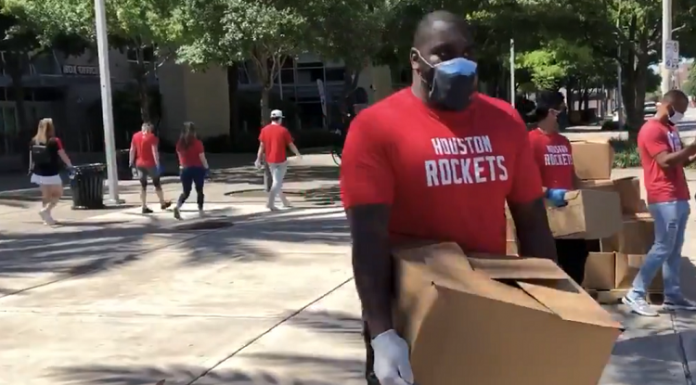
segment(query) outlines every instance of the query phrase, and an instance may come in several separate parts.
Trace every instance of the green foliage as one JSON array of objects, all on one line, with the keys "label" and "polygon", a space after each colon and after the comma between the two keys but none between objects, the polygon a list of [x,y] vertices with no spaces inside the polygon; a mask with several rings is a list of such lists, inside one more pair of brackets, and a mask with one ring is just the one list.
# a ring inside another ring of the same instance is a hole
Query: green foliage
[{"label": "green foliage", "polygon": [[688,76],[686,81],[682,88],[685,93],[690,96],[696,96],[696,64],[692,64],[689,70]]},{"label": "green foliage", "polygon": [[636,143],[634,141],[626,140],[611,140],[610,142],[615,152],[614,165],[615,168],[624,168],[641,167],[641,162]]}]

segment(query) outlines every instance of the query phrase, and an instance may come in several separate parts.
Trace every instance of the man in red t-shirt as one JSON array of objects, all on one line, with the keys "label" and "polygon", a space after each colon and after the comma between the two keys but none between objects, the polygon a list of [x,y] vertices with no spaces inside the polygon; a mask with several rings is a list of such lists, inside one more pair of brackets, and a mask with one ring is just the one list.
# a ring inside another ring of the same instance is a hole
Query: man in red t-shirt
[{"label": "man in red t-shirt", "polygon": [[293,142],[292,137],[287,129],[282,125],[283,113],[279,110],[273,110],[271,113],[271,123],[262,128],[259,137],[260,145],[257,154],[257,158],[255,164],[258,169],[263,161],[268,165],[272,179],[272,185],[269,192],[267,206],[270,210],[275,211],[279,209],[275,206],[275,198],[279,197],[284,208],[291,207],[290,203],[282,192],[282,187],[284,178],[287,171],[287,165],[286,146],[290,148],[300,160],[301,154]]},{"label": "man in red t-shirt", "polygon": [[[565,194],[570,190],[579,188],[579,180],[576,175],[573,162],[572,148],[568,139],[559,133],[558,116],[565,109],[563,95],[556,91],[544,91],[539,96],[534,114],[537,121],[537,128],[530,131],[528,136],[536,163],[540,172],[545,197],[553,204],[560,206],[566,205]],[[588,252],[586,241],[582,239],[555,239],[559,265],[564,271],[579,284],[582,284]]]},{"label": "man in red t-shirt", "polygon": [[644,124],[638,134],[638,149],[640,154],[649,211],[653,217],[655,230],[654,243],[633,283],[632,288],[622,300],[635,313],[646,316],[658,316],[657,312],[649,306],[646,300],[646,289],[652,281],[660,268],[662,268],[664,281],[664,307],[668,309],[696,310],[696,303],[685,298],[680,288],[680,277],[681,255],[686,227],[690,211],[690,195],[684,172],[684,165],[693,162],[696,155],[696,141],[684,147],[675,126],[681,121],[688,106],[688,98],[682,91],[672,90],[665,95],[655,117]]},{"label": "man in red t-shirt", "polygon": [[555,260],[556,253],[546,214],[539,172],[532,155],[525,126],[516,110],[506,102],[476,93],[476,63],[472,60],[473,40],[465,20],[449,12],[439,11],[427,15],[418,25],[410,58],[413,75],[412,86],[400,91],[357,114],[350,127],[343,152],[340,178],[342,198],[352,233],[352,257],[355,280],[364,311],[368,352],[367,373],[368,381],[376,379],[382,384],[408,384],[413,382],[406,343],[392,328],[392,265],[390,249],[401,242],[417,239],[457,242],[465,251],[504,254],[506,250],[505,204],[507,200],[518,231],[521,254]]},{"label": "man in red t-shirt", "polygon": [[133,135],[130,150],[130,167],[135,166],[138,171],[141,187],[141,194],[142,214],[148,214],[154,212],[147,207],[147,180],[150,176],[155,187],[157,196],[160,202],[161,209],[166,210],[172,203],[168,201],[165,201],[160,179],[163,169],[160,163],[158,151],[158,145],[159,141],[157,137],[153,132],[153,126],[149,123],[144,123],[141,127],[141,131]]}]

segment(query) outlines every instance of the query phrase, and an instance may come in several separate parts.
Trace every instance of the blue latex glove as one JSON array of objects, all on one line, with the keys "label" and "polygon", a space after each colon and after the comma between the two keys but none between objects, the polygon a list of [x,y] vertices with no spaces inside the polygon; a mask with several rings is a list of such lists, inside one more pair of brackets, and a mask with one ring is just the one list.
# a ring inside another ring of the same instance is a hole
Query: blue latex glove
[{"label": "blue latex glove", "polygon": [[157,166],[157,170],[158,176],[163,176],[165,170],[164,166],[160,164],[160,165]]},{"label": "blue latex glove", "polygon": [[550,201],[554,206],[558,207],[562,207],[568,205],[565,199],[565,195],[568,190],[562,189],[547,189],[546,194],[546,199]]},{"label": "blue latex glove", "polygon": [[206,167],[204,177],[207,179],[211,178],[210,177],[210,170],[207,168]]}]

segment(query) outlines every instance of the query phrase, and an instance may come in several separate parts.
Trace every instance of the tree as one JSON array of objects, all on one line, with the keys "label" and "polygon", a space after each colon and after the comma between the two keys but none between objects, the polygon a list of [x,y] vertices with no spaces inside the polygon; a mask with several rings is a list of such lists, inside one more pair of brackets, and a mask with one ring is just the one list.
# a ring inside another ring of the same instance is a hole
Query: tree
[{"label": "tree", "polygon": [[[551,33],[572,41],[580,40],[592,49],[594,57],[600,57],[618,62],[622,69],[623,79],[622,93],[627,116],[627,125],[633,129],[632,134],[642,125],[645,95],[648,90],[649,66],[659,61],[662,23],[660,2],[636,0],[581,0],[569,2],[560,2],[556,0],[537,0],[538,4],[543,5],[544,12],[553,13],[557,24]],[[691,0],[673,0],[673,25],[683,27],[674,33],[673,38],[682,42],[681,47],[683,53],[688,54],[696,50],[694,35],[696,31],[696,8]]]},{"label": "tree", "polygon": [[393,14],[398,2],[390,0],[339,0],[320,2],[313,18],[309,19],[312,44],[312,51],[318,53],[324,60],[342,60],[345,66],[345,73],[342,106],[344,112],[348,112],[354,103],[354,92],[357,87],[362,70],[375,60],[384,43],[383,34],[389,18]]},{"label": "tree", "polygon": [[[106,2],[107,21],[110,44],[113,48],[134,53],[135,60],[131,65],[132,74],[137,84],[140,101],[140,109],[142,120],[147,122],[151,121],[150,113],[151,109],[147,84],[147,76],[162,62],[169,58],[174,51],[173,41],[177,41],[180,31],[180,20],[177,13],[178,0],[160,0],[154,1],[132,0],[113,0]],[[61,35],[70,34],[79,36],[92,42],[96,42],[95,20],[92,0],[4,0],[14,12],[20,12],[25,15],[27,20],[42,27],[37,36],[46,43]],[[152,53],[152,59],[146,58],[148,52]]]},{"label": "tree", "polygon": [[[82,53],[87,48],[87,42],[74,35],[58,34],[47,41],[40,39],[40,28],[26,17],[21,8],[12,8],[3,3],[3,7],[0,11],[0,33],[3,37],[0,41],[0,51],[4,52],[4,60],[0,60],[0,70],[4,70],[10,76],[13,89],[19,129],[21,133],[25,132],[30,129],[26,114],[24,103],[25,99],[24,95],[23,78],[32,58],[36,55],[51,49],[57,49],[69,55]],[[25,135],[20,135],[19,140],[25,140]]]},{"label": "tree", "polygon": [[184,0],[180,12],[183,28],[182,38],[177,53],[177,59],[195,69],[204,69],[213,64],[231,66],[240,61],[250,60],[262,86],[260,103],[261,109],[261,122],[268,122],[270,114],[270,92],[286,59],[297,55],[310,48],[307,13],[313,11],[314,4],[289,0],[256,1],[252,0]]},{"label": "tree", "polygon": [[696,96],[696,64],[692,64],[689,70],[688,76],[683,86],[682,85],[682,90],[688,95],[692,97]]}]

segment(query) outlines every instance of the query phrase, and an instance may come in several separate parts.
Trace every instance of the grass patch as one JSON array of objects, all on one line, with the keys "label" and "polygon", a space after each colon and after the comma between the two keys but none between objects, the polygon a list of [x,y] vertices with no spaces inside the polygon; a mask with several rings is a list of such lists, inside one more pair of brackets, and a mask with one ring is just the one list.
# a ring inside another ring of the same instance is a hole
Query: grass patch
[{"label": "grass patch", "polygon": [[[614,168],[626,168],[641,167],[641,161],[636,142],[634,141],[619,139],[611,139],[610,143],[615,152],[614,164],[613,165]],[[696,162],[687,166],[688,169],[696,169]]]}]

